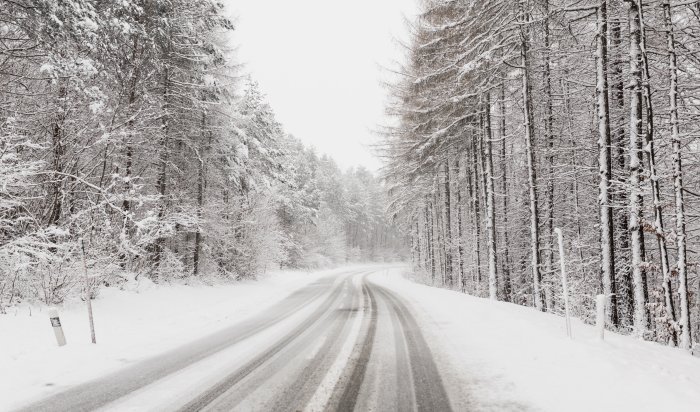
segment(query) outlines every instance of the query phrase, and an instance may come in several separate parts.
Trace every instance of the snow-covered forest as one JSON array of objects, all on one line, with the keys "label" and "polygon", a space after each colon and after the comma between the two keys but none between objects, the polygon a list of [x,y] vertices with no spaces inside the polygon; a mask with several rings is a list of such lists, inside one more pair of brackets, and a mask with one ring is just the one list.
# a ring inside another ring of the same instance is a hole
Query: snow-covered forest
[{"label": "snow-covered forest", "polygon": [[596,293],[607,294],[607,328],[687,349],[700,339],[699,263],[700,197],[698,129],[700,122],[700,1],[661,0],[519,0],[425,0],[418,18],[412,22],[412,38],[399,80],[390,85],[393,98],[388,110],[395,120],[386,130],[382,151],[388,162],[386,173],[390,185],[391,208],[412,240],[412,261],[429,282],[473,294],[562,314],[564,309],[557,228],[562,230],[573,316],[594,322]]},{"label": "snow-covered forest", "polygon": [[0,0],[0,372],[0,410],[31,411],[386,411],[697,411],[700,397],[700,0],[197,0]]},{"label": "snow-covered forest", "polygon": [[[555,313],[564,312],[561,262],[566,266],[573,315],[592,324],[597,293],[607,295],[607,328],[687,349],[700,340],[699,260],[700,196],[698,129],[700,122],[700,2],[663,0],[519,1],[424,0],[418,18],[408,22],[411,32],[405,60],[389,85],[388,118],[377,150],[386,164],[380,177],[360,166],[346,170],[286,132],[254,78],[245,74],[236,55],[234,25],[222,3],[210,0],[0,1],[0,311],[23,302],[61,303],[68,295],[84,293],[83,273],[88,273],[90,293],[143,276],[157,283],[194,278],[235,280],[255,277],[274,268],[319,268],[348,262],[412,260],[414,268],[431,284]],[[561,229],[564,254],[559,253],[557,229]]]},{"label": "snow-covered forest", "polygon": [[[81,293],[83,270],[89,272],[91,295],[97,295],[101,286],[115,285],[141,275],[159,283],[191,277],[233,279],[250,278],[275,267],[310,268],[347,262],[401,260],[406,253],[405,242],[385,216],[385,189],[373,174],[362,167],[341,171],[331,158],[317,154],[283,129],[255,81],[241,74],[232,39],[233,25],[219,2],[208,0],[99,1],[91,0],[0,0],[0,311],[22,302],[40,301],[48,305],[61,303],[67,295]],[[82,262],[81,238],[84,242],[86,269]]]}]

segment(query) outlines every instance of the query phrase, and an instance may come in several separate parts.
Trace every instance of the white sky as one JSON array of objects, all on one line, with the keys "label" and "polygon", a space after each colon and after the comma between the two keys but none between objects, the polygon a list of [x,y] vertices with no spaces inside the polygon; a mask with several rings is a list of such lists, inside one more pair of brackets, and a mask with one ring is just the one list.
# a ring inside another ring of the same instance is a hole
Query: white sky
[{"label": "white sky", "polygon": [[416,0],[225,0],[230,12],[237,21],[235,39],[239,49],[237,54],[246,66],[244,70],[258,81],[285,130],[308,144],[316,147],[319,154],[327,153],[343,168],[361,164],[374,171],[381,165],[368,145],[377,140],[374,131],[383,121],[386,92],[380,81],[388,76],[382,67],[392,67],[395,60],[401,60],[404,52],[395,39],[407,39],[404,16],[411,18],[417,12]]}]

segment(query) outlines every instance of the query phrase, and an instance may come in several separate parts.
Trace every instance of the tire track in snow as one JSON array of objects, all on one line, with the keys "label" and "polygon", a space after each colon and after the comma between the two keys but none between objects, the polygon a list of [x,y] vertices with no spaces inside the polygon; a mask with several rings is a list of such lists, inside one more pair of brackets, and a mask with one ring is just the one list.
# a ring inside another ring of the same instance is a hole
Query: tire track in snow
[{"label": "tire track in snow", "polygon": [[452,411],[451,405],[440,375],[430,349],[425,340],[415,319],[410,313],[405,304],[391,291],[375,284],[370,285],[377,293],[389,302],[399,321],[408,350],[413,393],[415,397],[415,410],[428,412],[439,411]]},{"label": "tire track in snow", "polygon": [[326,315],[286,348],[227,391],[219,398],[208,405],[204,410],[300,410],[326,374],[321,372],[326,370],[333,361],[334,348],[342,344],[349,328],[349,321],[360,297],[351,291],[347,292],[349,282],[345,281],[343,296],[337,308],[330,308]]},{"label": "tire track in snow", "polygon": [[270,348],[202,394],[178,410],[182,412],[200,411],[218,398],[262,365],[288,346],[323,317],[333,305],[340,296],[343,289],[340,285],[335,287],[330,297],[306,319],[283,338],[277,342]]},{"label": "tire track in snow", "polygon": [[367,285],[365,276],[362,281],[362,286],[366,304],[365,307],[369,306],[369,323],[365,337],[361,345],[357,348],[359,352],[355,360],[353,369],[341,395],[337,406],[334,410],[353,410],[355,406],[364,379],[371,354],[375,337],[377,324],[377,305],[375,297],[371,290]]},{"label": "tire track in snow", "polygon": [[[354,349],[354,347],[360,335],[362,326],[366,300],[363,292],[361,295],[362,299],[358,309],[354,314],[355,317],[351,325],[350,331],[344,343],[324,377],[314,392],[304,409],[307,412],[316,412],[330,409],[328,406],[336,392],[339,382],[342,378]],[[360,278],[360,287],[363,287],[363,278]]]}]

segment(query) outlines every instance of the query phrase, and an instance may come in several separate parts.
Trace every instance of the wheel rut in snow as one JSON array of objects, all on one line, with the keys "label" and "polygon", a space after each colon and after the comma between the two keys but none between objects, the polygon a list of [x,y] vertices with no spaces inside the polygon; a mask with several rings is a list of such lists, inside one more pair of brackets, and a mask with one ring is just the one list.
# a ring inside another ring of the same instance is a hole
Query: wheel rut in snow
[{"label": "wheel rut in snow", "polygon": [[356,349],[358,353],[355,358],[355,362],[352,371],[339,399],[337,410],[353,410],[357,400],[367,369],[369,363],[377,327],[377,305],[375,297],[368,285],[363,277],[363,293],[365,296],[365,309],[369,311],[367,331],[361,344]]},{"label": "wheel rut in snow", "polygon": [[203,409],[257,369],[266,362],[287,347],[322,318],[341,295],[343,282],[338,287],[337,285],[327,300],[308,317],[280,340],[267,350],[239,369],[199,396],[182,407],[179,412],[199,411]]},{"label": "wheel rut in snow", "polygon": [[374,288],[378,295],[385,299],[398,318],[408,350],[411,378],[416,410],[429,412],[436,411],[452,411],[451,405],[441,377],[431,351],[416,321],[404,303],[392,292],[373,283],[370,288]]}]

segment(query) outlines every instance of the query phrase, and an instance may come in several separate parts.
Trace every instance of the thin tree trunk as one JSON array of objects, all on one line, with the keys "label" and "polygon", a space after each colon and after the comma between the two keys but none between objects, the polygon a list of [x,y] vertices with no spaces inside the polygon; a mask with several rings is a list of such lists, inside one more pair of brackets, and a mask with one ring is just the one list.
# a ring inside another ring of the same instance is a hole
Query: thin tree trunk
[{"label": "thin tree trunk", "polygon": [[629,183],[630,188],[629,209],[629,225],[631,244],[631,264],[634,293],[634,335],[640,338],[644,338],[647,332],[648,323],[645,293],[645,281],[643,273],[643,260],[642,203],[641,175],[644,169],[641,162],[642,146],[642,82],[640,40],[640,25],[636,2],[627,0],[629,23],[630,80],[631,99],[630,104],[629,157],[630,178]]},{"label": "thin tree trunk", "polygon": [[[551,76],[550,51],[551,43],[550,39],[549,14],[549,0],[544,0],[544,16],[543,27],[544,31],[543,72],[543,77],[545,101],[545,116],[544,123],[545,139],[547,146],[546,156],[547,178],[546,184],[545,209],[546,228],[544,249],[545,251],[544,272],[547,277],[551,276],[553,272],[554,246],[553,247],[554,233],[553,231],[554,225],[554,121]],[[550,297],[546,299],[548,312],[554,309],[550,307],[553,300],[551,297],[551,292],[548,287]]]},{"label": "thin tree trunk", "polygon": [[431,227],[432,249],[432,258],[433,266],[432,279],[433,283],[434,283],[439,271],[441,270],[440,253],[440,245],[439,241],[440,239],[439,222],[437,218],[437,204],[433,198],[430,203],[431,207]]},{"label": "thin tree trunk", "polygon": [[435,248],[438,254],[438,259],[441,285],[445,285],[445,251],[444,222],[443,215],[444,209],[443,204],[440,198],[440,193],[441,191],[438,179],[435,179],[434,202],[435,225],[437,232],[436,244]]},{"label": "thin tree trunk", "polygon": [[[617,205],[627,205],[629,201],[626,189],[628,169],[627,170],[626,154],[625,103],[625,82],[623,70],[621,22],[619,17],[611,20],[611,42],[615,54],[615,58],[612,64],[612,68],[614,75],[614,88],[613,99],[616,110],[615,123],[611,138],[614,150],[613,155],[613,163],[618,172],[616,177],[623,190],[618,190],[613,197]],[[620,315],[624,320],[624,324],[628,326],[632,324],[634,299],[630,269],[629,254],[630,241],[629,236],[628,214],[626,209],[620,209],[614,216],[615,221],[616,269],[619,281],[617,287],[619,297],[618,306]]]},{"label": "thin tree trunk", "polygon": [[464,277],[465,277],[464,268],[464,255],[463,226],[464,222],[463,215],[462,192],[460,183],[461,171],[459,159],[456,159],[455,165],[457,180],[456,184],[457,188],[456,192],[457,214],[458,244],[459,277],[458,281],[460,289],[463,293],[465,292]]},{"label": "thin tree trunk", "polygon": [[[197,201],[197,218],[198,216],[197,229],[195,235],[193,257],[193,274],[198,276],[200,269],[200,258],[202,238],[202,234],[201,227],[204,203],[204,192],[206,175],[205,170],[205,162],[204,155],[207,154],[198,152],[197,155],[199,164],[198,165]],[[201,124],[202,132],[202,140],[205,140],[206,128],[206,112],[203,112]]]},{"label": "thin tree trunk", "polygon": [[489,298],[492,300],[497,300],[497,293],[498,289],[496,267],[497,267],[496,252],[495,204],[494,191],[492,135],[491,124],[491,112],[490,93],[486,93],[484,105],[484,137],[486,150],[481,156],[485,156],[486,182],[486,196],[487,234],[488,238],[487,242],[489,269]]},{"label": "thin tree trunk", "polygon": [[430,200],[427,200],[425,212],[426,232],[426,237],[427,259],[430,266],[431,281],[434,281],[435,275],[435,269],[433,241],[432,224],[432,209]]},{"label": "thin tree trunk", "polygon": [[531,266],[533,281],[533,293],[534,305],[537,310],[544,311],[544,305],[541,290],[540,245],[537,191],[537,180],[534,153],[534,131],[532,101],[530,81],[529,48],[529,35],[530,15],[525,12],[523,27],[521,35],[521,63],[523,72],[522,79],[522,88],[524,113],[526,153],[530,214],[531,256]]},{"label": "thin tree trunk", "polygon": [[499,135],[501,143],[500,163],[501,169],[502,221],[503,257],[503,267],[502,274],[504,282],[503,289],[505,301],[512,302],[512,289],[510,275],[510,247],[508,235],[508,217],[509,209],[508,204],[507,167],[506,134],[507,133],[506,124],[505,89],[505,85],[501,83],[500,92],[501,93],[499,102],[500,116],[499,123],[500,127],[500,131]]},{"label": "thin tree trunk", "polygon": [[596,58],[597,74],[597,89],[596,87],[599,132],[598,143],[599,156],[598,160],[599,168],[599,197],[600,225],[601,271],[603,291],[607,297],[606,311],[607,321],[614,327],[618,326],[617,294],[615,278],[614,233],[612,208],[610,204],[610,181],[612,172],[611,145],[607,68],[608,61],[607,56],[607,0],[600,0],[597,12],[597,54]]},{"label": "thin tree trunk", "polygon": [[418,215],[416,216],[415,231],[415,252],[416,254],[414,260],[418,269],[423,269],[422,260],[421,246],[422,246],[421,242],[420,221],[420,216]]},{"label": "thin tree trunk", "polygon": [[669,90],[669,111],[672,135],[673,158],[674,168],[674,181],[676,224],[677,266],[679,283],[680,315],[678,322],[680,333],[680,339],[679,346],[685,350],[689,350],[691,346],[690,313],[688,294],[687,264],[686,223],[684,205],[682,158],[682,148],[679,127],[678,104],[678,74],[672,13],[670,0],[664,0],[663,5],[669,62],[670,85]]},{"label": "thin tree trunk", "polygon": [[444,181],[443,180],[444,200],[444,214],[445,240],[444,244],[445,256],[445,283],[452,287],[453,285],[453,275],[452,271],[453,267],[452,256],[452,252],[453,244],[452,239],[451,216],[450,175],[449,156],[448,157],[443,165]]},{"label": "thin tree trunk", "polygon": [[[163,92],[163,103],[161,121],[160,151],[158,163],[157,190],[160,198],[158,216],[159,222],[163,220],[165,216],[167,205],[166,192],[167,194],[167,168],[169,156],[169,105],[169,86],[170,82],[169,73],[167,66],[164,70],[162,82]],[[165,242],[165,238],[161,236],[156,241],[153,261],[156,267],[160,264]]]},{"label": "thin tree trunk", "polygon": [[[661,261],[662,277],[662,285],[664,293],[664,305],[667,317],[674,326],[676,318],[672,295],[672,289],[670,277],[670,270],[669,257],[664,227],[660,185],[656,166],[654,142],[654,118],[649,66],[646,47],[646,38],[642,0],[636,0],[638,17],[640,28],[640,48],[641,54],[644,101],[646,102],[646,108],[647,126],[645,136],[645,150],[647,154],[654,214],[654,227]],[[677,345],[677,337],[674,327],[671,335],[672,343]]]},{"label": "thin tree trunk", "polygon": [[[475,242],[474,246],[475,260],[475,273],[476,277],[475,281],[476,285],[476,293],[479,297],[481,293],[481,228],[480,224],[481,214],[479,200],[479,193],[480,189],[478,167],[478,163],[476,151],[476,144],[474,140],[478,137],[472,135],[470,142],[470,149],[472,156],[472,161],[469,168],[470,178],[470,190],[472,202],[472,206],[474,227],[474,232],[473,237]],[[473,183],[473,191],[471,188]]]}]

